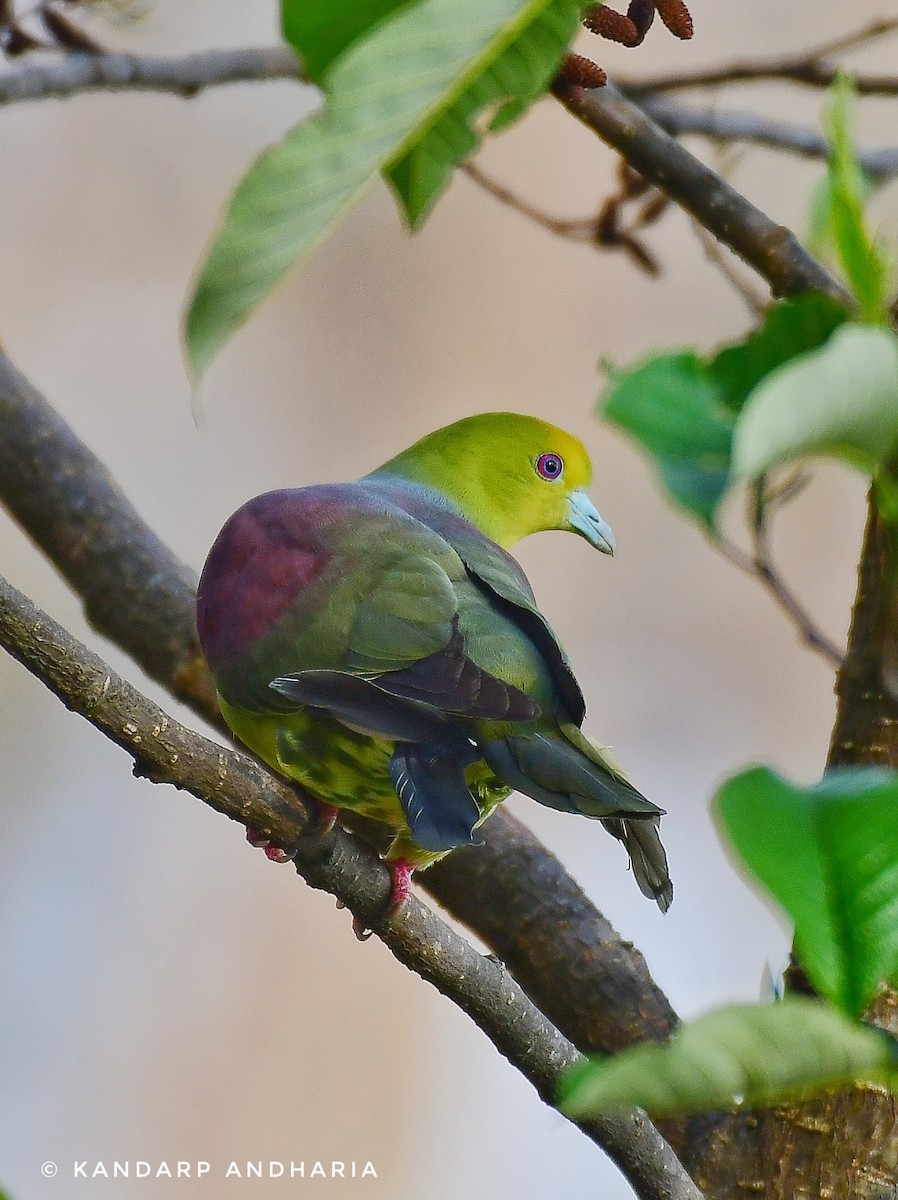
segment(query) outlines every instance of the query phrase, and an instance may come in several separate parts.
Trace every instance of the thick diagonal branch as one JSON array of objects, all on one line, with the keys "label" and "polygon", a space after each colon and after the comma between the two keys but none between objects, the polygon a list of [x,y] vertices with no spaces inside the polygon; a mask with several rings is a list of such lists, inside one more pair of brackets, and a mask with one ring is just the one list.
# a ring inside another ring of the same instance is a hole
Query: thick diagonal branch
[{"label": "thick diagonal branch", "polygon": [[[183,788],[231,818],[261,830],[280,844],[298,844],[297,870],[313,886],[332,893],[382,938],[398,959],[462,1008],[550,1105],[553,1101],[561,1073],[580,1058],[576,1049],[535,1006],[498,960],[480,955],[433,912],[413,898],[388,923],[382,920],[390,889],[388,874],[368,847],[340,829],[309,837],[309,814],[290,787],[244,755],[217,745],[174,721],[0,577],[0,644],[46,684],[68,708],[80,714],[132,756],[136,774]],[[633,1110],[579,1125],[585,1133],[613,1158],[643,1200],[702,1200],[668,1144],[643,1113]]]}]

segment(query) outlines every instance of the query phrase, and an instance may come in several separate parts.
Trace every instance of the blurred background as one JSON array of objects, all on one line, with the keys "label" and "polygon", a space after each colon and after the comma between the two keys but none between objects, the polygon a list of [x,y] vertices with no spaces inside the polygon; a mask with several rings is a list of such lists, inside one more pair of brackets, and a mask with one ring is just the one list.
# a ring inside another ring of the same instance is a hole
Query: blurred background
[{"label": "blurred background", "polygon": [[[179,347],[179,320],[193,270],[227,192],[255,154],[315,103],[309,89],[274,83],[229,86],[188,101],[153,95],[93,96],[7,107],[0,114],[5,169],[0,187],[0,333],[6,350],[109,466],[150,524],[197,570],[223,519],[249,495],[274,487],[356,477],[433,428],[475,411],[509,409],[546,416],[582,436],[596,460],[595,498],[621,545],[612,562],[575,539],[543,534],[519,547],[542,607],[566,644],[589,701],[588,731],[612,745],[640,788],[670,812],[663,825],[677,896],[665,918],[637,892],[620,848],[598,828],[515,797],[512,802],[627,938],[634,940],[682,1016],[758,994],[765,963],[776,973],[786,960],[787,931],[728,865],[708,815],[709,798],[724,775],[760,759],[805,782],[821,772],[834,710],[830,669],[803,647],[764,591],[710,551],[698,530],[664,505],[642,458],[593,416],[603,356],[625,364],[653,349],[736,338],[749,326],[746,308],[702,250],[685,215],[671,210],[647,238],[665,268],[660,282],[639,274],[626,258],[555,239],[459,176],[421,235],[409,240],[381,186],[239,335],[211,371],[196,422]],[[186,795],[131,778],[126,756],[64,708],[14,662],[0,657],[0,1062],[0,1184],[17,1200],[87,1196],[219,1196],[230,1161],[373,1162],[377,1179],[315,1181],[316,1194],[406,1198],[582,1196],[624,1200],[631,1191],[600,1151],[545,1105],[462,1014],[394,961],[376,939],[358,945],[345,912],[246,845],[242,831]],[[814,0],[692,0],[696,40],[682,45],[658,26],[636,53],[587,38],[584,47],[610,71],[633,75],[815,45],[887,11],[885,0],[822,6]],[[828,467],[777,524],[774,548],[788,578],[833,639],[845,639],[864,513],[863,481]],[[549,100],[480,157],[484,169],[558,215],[588,215],[614,187],[615,157]],[[109,44],[150,54],[272,43],[277,7],[230,0],[158,1],[139,24],[103,31]],[[16,528],[0,515],[3,574],[172,711],[173,703],[85,626],[77,601]],[[732,179],[777,219],[801,229],[819,166],[753,150],[725,158]],[[213,1174],[202,1181],[71,1181],[73,1160],[212,1161]],[[771,86],[730,91],[719,102],[816,122],[823,96]],[[861,134],[874,145],[894,132],[894,106],[865,101]],[[226,1195],[282,1196],[300,1183],[227,1179]],[[877,199],[876,217],[895,234],[896,189]],[[894,42],[859,59],[872,67],[894,61]],[[44,1160],[59,1162],[58,1178],[41,1178]]]}]

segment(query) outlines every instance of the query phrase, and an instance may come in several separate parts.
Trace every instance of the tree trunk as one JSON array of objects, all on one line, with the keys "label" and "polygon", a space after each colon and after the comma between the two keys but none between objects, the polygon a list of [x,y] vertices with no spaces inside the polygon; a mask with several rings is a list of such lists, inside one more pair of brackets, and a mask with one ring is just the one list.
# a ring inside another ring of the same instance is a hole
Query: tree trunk
[{"label": "tree trunk", "polygon": [[[858,1087],[848,1093],[824,1097],[807,1103],[695,1121],[683,1153],[684,1162],[709,1200],[823,1200],[894,1200],[898,1194],[898,1104],[891,1094],[880,1088]],[[887,534],[871,500],[846,658],[837,678],[838,709],[829,752],[829,765],[874,764],[898,767],[898,577],[892,568]],[[898,992],[888,989],[878,997],[867,1016],[898,1036]],[[797,965],[790,970],[787,982],[793,990],[810,990]]]}]

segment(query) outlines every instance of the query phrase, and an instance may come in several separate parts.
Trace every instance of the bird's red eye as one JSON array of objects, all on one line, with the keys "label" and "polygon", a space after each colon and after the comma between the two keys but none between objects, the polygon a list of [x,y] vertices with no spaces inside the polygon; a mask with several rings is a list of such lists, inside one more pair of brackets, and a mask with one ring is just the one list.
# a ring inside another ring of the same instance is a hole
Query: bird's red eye
[{"label": "bird's red eye", "polygon": [[540,455],[536,462],[536,468],[539,475],[546,480],[553,481],[558,479],[562,473],[564,464],[560,455],[553,453],[545,453]]}]

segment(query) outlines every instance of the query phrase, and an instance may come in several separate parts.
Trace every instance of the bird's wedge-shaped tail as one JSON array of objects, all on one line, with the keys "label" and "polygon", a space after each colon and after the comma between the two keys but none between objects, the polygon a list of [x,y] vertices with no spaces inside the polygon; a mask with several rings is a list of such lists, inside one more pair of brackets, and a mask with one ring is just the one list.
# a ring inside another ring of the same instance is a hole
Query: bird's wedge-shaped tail
[{"label": "bird's wedge-shaped tail", "polygon": [[643,895],[655,900],[662,912],[666,912],[672,903],[673,895],[673,885],[670,878],[666,853],[660,839],[660,818],[656,817],[646,820],[604,819],[602,823],[606,830],[623,843],[628,853],[636,882]]},{"label": "bird's wedge-shaped tail", "polygon": [[524,737],[514,735],[479,743],[479,749],[491,767],[509,786],[552,808],[600,819],[607,830],[624,844],[628,852],[636,881],[643,894],[655,900],[663,912],[669,908],[673,895],[666,855],[658,832],[663,811],[646,799],[628,781],[606,750],[593,743],[575,725],[561,724],[557,733],[541,732]]},{"label": "bird's wedge-shaped tail", "polygon": [[663,811],[640,794],[597,748],[574,725],[562,724],[556,730],[528,730],[526,735],[510,734],[500,738],[478,741],[479,749],[493,770],[510,786],[549,807],[594,818],[621,817],[644,819],[663,815]]}]

